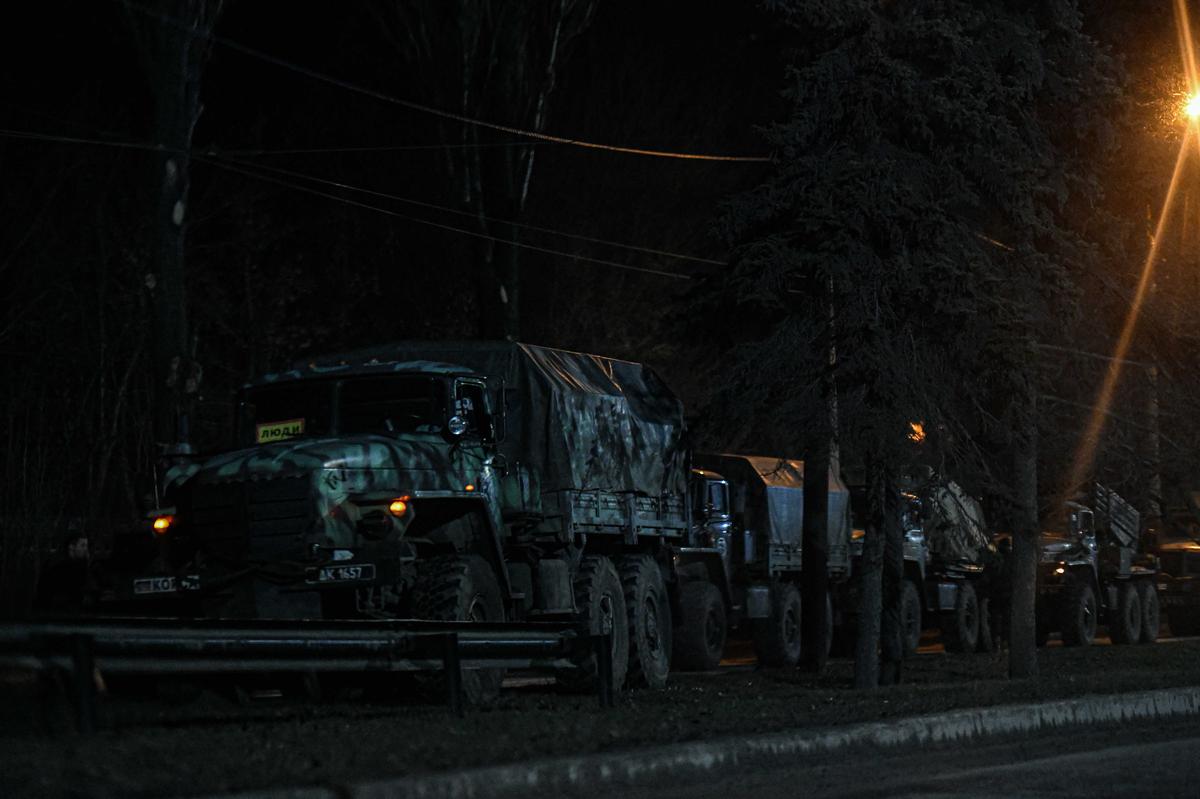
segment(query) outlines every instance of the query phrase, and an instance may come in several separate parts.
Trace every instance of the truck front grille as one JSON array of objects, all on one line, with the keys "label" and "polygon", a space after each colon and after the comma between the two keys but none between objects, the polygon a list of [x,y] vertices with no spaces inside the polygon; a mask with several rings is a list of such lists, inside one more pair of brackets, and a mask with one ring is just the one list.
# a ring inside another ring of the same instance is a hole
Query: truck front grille
[{"label": "truck front grille", "polygon": [[273,562],[298,559],[303,555],[302,540],[311,520],[310,481],[306,475],[269,480],[201,485],[191,491],[190,504],[183,508],[185,519],[199,548],[219,558],[235,561]]}]

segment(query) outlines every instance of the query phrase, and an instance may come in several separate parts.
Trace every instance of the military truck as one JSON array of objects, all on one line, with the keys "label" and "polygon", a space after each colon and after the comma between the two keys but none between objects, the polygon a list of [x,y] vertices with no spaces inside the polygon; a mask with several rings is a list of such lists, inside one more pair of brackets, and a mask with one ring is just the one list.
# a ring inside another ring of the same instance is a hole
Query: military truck
[{"label": "military truck", "polygon": [[1085,646],[1093,643],[1099,621],[1106,623],[1113,644],[1152,643],[1159,634],[1159,600],[1156,588],[1157,560],[1152,554],[1140,552],[1140,516],[1136,509],[1116,493],[1097,483],[1086,503],[1067,502],[1063,512],[1040,537],[1037,608],[1037,637],[1042,644],[1056,628],[1067,646]]},{"label": "military truck", "polygon": [[1173,497],[1178,501],[1166,511],[1164,528],[1155,534],[1153,550],[1159,561],[1159,573],[1157,577],[1157,588],[1162,609],[1166,616],[1172,635],[1187,636],[1200,634],[1200,492],[1187,491],[1182,497]]},{"label": "military truck", "polygon": [[[176,467],[169,476],[168,503],[153,520],[159,551],[151,566],[123,584],[125,598],[174,601],[205,616],[319,618],[393,617],[483,621],[573,617],[587,622],[595,632],[611,631],[614,684],[661,686],[669,672],[674,576],[672,546],[688,532],[687,464],[681,403],[650,368],[637,363],[517,343],[420,343],[412,342],[317,358],[243,387],[237,449]],[[565,680],[595,677],[595,658]],[[497,690],[500,675],[484,675],[480,692]]]},{"label": "military truck", "polygon": [[[693,522],[688,541],[677,553],[680,581],[681,618],[674,637],[675,664],[682,669],[712,669],[719,663],[728,629],[749,623],[759,661],[768,666],[796,665],[801,655],[801,594],[804,484],[804,462],[775,457],[698,453],[693,458],[691,494]],[[849,493],[837,472],[829,471],[828,574],[833,590],[850,575]],[[835,608],[831,595],[825,603],[831,629]]]},{"label": "military truck", "polygon": [[1171,632],[1177,636],[1200,635],[1200,540],[1194,537],[1175,536],[1161,541],[1156,550],[1160,570],[1157,576],[1157,588],[1162,608],[1165,612]]},{"label": "military truck", "polygon": [[993,571],[999,566],[996,550],[986,526],[980,503],[951,480],[935,479],[913,487],[908,497],[917,503],[915,523],[920,529],[905,530],[923,556],[923,568],[906,568],[902,609],[906,632],[906,649],[915,652],[922,628],[937,627],[947,652],[968,652],[989,648],[991,644],[989,617]]},{"label": "military truck", "polygon": [[[902,478],[899,509],[903,538],[903,581],[901,585],[900,610],[905,655],[916,652],[924,629],[937,629],[948,651],[972,651],[989,646],[991,639],[987,616],[994,573],[998,565],[995,546],[988,535],[979,503],[953,481],[928,473]],[[860,564],[864,539],[865,487],[857,484],[851,488],[852,505],[857,520],[852,535],[851,552],[853,561]]]}]

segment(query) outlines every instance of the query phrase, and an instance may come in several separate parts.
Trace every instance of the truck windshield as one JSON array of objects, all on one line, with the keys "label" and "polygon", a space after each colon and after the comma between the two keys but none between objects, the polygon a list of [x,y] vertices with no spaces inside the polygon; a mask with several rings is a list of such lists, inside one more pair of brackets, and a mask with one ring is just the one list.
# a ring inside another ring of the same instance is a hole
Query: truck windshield
[{"label": "truck windshield", "polygon": [[[332,434],[441,432],[444,422],[444,405],[440,394],[441,382],[434,378],[416,375],[387,375],[348,378],[336,381],[307,381],[255,388],[246,395],[244,406],[246,424],[241,437],[247,443],[267,443],[303,436]],[[337,397],[337,425],[333,424],[335,388]]]},{"label": "truck windshield", "polygon": [[391,375],[348,379],[342,382],[339,406],[339,433],[406,433],[421,432],[438,433],[442,431],[444,413],[440,392],[441,382],[433,378],[416,375]]}]

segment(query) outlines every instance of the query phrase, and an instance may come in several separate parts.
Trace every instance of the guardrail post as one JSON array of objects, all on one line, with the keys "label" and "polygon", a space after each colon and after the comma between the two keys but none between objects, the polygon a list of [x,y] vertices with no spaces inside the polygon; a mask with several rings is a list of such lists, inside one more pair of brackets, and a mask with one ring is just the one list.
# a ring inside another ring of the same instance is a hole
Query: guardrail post
[{"label": "guardrail post", "polygon": [[595,655],[597,667],[597,687],[600,706],[604,708],[610,708],[615,706],[611,648],[611,633],[605,633],[591,636],[593,651]]},{"label": "guardrail post", "polygon": [[71,662],[71,683],[78,731],[82,734],[92,734],[96,728],[96,690],[94,674],[95,666],[92,639],[86,635],[70,635],[69,639]]},{"label": "guardrail post", "polygon": [[443,636],[443,667],[446,674],[447,698],[451,711],[457,716],[462,717],[464,713],[462,691],[462,673],[458,647],[458,633],[448,633]]}]

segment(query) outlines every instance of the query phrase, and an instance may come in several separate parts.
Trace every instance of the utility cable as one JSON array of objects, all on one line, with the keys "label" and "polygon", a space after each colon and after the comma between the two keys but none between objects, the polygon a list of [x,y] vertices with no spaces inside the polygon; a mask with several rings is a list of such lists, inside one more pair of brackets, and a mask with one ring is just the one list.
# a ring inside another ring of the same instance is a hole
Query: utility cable
[{"label": "utility cable", "polygon": [[506,142],[489,142],[446,144],[375,145],[355,146],[337,146],[294,148],[220,148],[220,152],[229,155],[243,156],[329,154],[392,152],[465,149],[481,149],[515,147],[530,147],[539,144],[526,141],[508,141]]},{"label": "utility cable", "polygon": [[502,238],[488,234],[434,222],[354,200],[237,166],[224,160],[202,156],[194,156],[195,160],[226,170],[295,190],[322,197],[349,205],[429,227],[545,254],[636,272],[683,280],[694,279],[689,275],[643,267],[590,257]]},{"label": "utility cable", "polygon": [[612,145],[553,135],[512,126],[489,122],[403,99],[331,76],[300,64],[286,60],[207,31],[197,30],[177,19],[126,0],[125,5],[132,10],[176,28],[195,38],[203,38],[235,51],[336,87],[381,101],[460,123],[534,139],[539,141],[604,151],[669,159],[724,162],[769,163],[772,158],[764,156],[737,156],[687,153]]},{"label": "utility cable", "polygon": [[570,233],[550,228],[507,220],[502,220],[436,204],[319,177],[306,173],[229,158],[219,151],[208,151],[207,156],[220,158],[226,162],[320,184],[437,211],[486,221],[540,233],[647,254],[711,265],[724,266],[726,261],[706,258]]},{"label": "utility cable", "polygon": [[[224,151],[211,149],[190,153],[191,158],[220,166],[218,162],[250,167],[351,191],[405,203],[437,211],[489,221],[545,234],[647,254],[712,265],[724,266],[726,262],[571,233],[550,228],[505,220],[499,220],[423,201],[364,188],[299,172],[228,158]],[[71,143],[158,152],[185,152],[145,142],[121,141],[49,134],[0,128],[0,137],[59,143]]]}]

